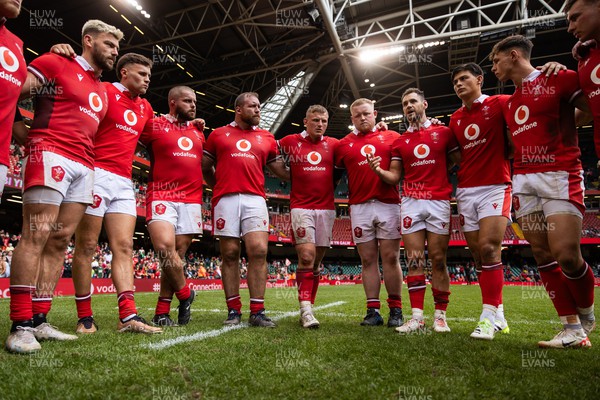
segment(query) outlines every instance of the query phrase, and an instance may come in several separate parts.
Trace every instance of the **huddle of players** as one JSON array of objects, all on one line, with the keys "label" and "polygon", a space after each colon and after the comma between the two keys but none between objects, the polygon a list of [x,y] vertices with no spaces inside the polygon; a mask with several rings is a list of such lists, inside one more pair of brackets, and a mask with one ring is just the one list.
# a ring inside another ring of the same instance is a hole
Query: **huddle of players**
[{"label": "huddle of players", "polygon": [[[410,126],[404,135],[374,126],[377,113],[369,99],[357,99],[350,108],[354,130],[340,141],[325,136],[328,114],[322,106],[310,106],[305,121],[306,131],[275,141],[272,134],[259,128],[260,104],[256,93],[243,93],[235,101],[235,122],[213,131],[206,142],[202,133],[204,121],[195,119],[195,95],[192,89],[180,86],[169,91],[169,114],[154,119],[151,105],[140,97],[148,88],[152,63],[146,57],[130,53],[122,56],[117,64],[118,84],[100,83],[100,71],[113,69],[122,32],[96,19],[83,27],[83,54],[75,59],[47,53],[32,62],[25,80],[22,68],[13,69],[15,80],[22,83],[21,95],[31,95],[45,85],[64,89],[59,96],[38,95],[34,122],[27,137],[23,203],[24,219],[22,239],[14,253],[11,283],[11,332],[5,343],[7,350],[26,354],[41,349],[38,339],[72,340],[78,337],[63,333],[46,322],[66,245],[76,231],[74,270],[79,333],[92,333],[97,329],[91,312],[90,261],[103,222],[113,254],[113,277],[118,295],[120,332],[161,333],[161,326],[177,325],[168,315],[173,294],[179,299],[178,325],[187,324],[195,294],[185,283],[181,260],[194,235],[202,232],[201,205],[202,177],[213,189],[214,236],[220,237],[223,280],[228,310],[227,324],[240,324],[239,268],[240,238],[244,240],[249,260],[250,326],[275,327],[264,311],[268,233],[268,214],[265,202],[263,165],[283,180],[292,179],[291,219],[299,262],[297,276],[302,327],[319,327],[312,309],[318,287],[318,268],[330,241],[335,212],[332,193],[338,176],[334,167],[348,172],[353,237],[363,264],[363,283],[367,300],[367,314],[361,325],[382,325],[379,297],[381,279],[378,264],[380,252],[390,311],[388,325],[403,334],[423,330],[425,242],[432,268],[432,289],[435,306],[434,331],[450,332],[445,316],[450,294],[445,258],[449,239],[451,187],[447,175],[447,164],[460,163],[457,197],[460,222],[480,273],[483,307],[479,322],[471,337],[492,340],[495,330],[509,332],[502,310],[502,267],[499,248],[510,213],[511,184],[504,127],[508,126],[514,158],[513,201],[518,221],[532,247],[545,286],[565,327],[553,340],[538,343],[544,347],[574,347],[591,346],[586,334],[594,328],[592,273],[578,250],[584,199],[572,104],[589,112],[574,71],[561,71],[549,77],[535,71],[529,62],[532,43],[518,35],[497,43],[490,57],[499,80],[512,80],[518,88],[512,96],[482,96],[483,73],[476,64],[466,64],[451,72],[455,91],[464,104],[451,118],[450,128],[431,124],[424,113],[428,105],[420,89],[408,89],[402,96],[403,111]],[[147,145],[152,158],[147,201],[147,227],[162,265],[161,290],[152,326],[137,315],[133,293],[131,239],[135,221],[135,202],[131,185],[132,156],[138,140]],[[413,318],[403,321],[401,299],[402,274],[398,260],[402,232],[409,268],[407,280]],[[586,42],[579,71],[595,60],[590,87],[580,75],[581,87],[587,92],[598,87],[597,51]],[[570,1],[569,30],[586,16],[579,8],[592,7],[597,14],[598,2]],[[4,59],[24,64],[19,44]],[[402,203],[396,186],[403,176]],[[73,134],[65,138],[64,126],[73,126]],[[551,179],[565,184],[558,187],[547,184]],[[541,148],[547,157],[534,157]],[[490,171],[485,165],[501,166]]]}]

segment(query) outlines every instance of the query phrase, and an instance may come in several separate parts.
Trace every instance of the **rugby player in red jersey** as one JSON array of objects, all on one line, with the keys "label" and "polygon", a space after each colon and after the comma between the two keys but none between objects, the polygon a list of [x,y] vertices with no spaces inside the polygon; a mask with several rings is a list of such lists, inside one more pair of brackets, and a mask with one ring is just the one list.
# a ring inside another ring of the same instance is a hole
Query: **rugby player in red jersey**
[{"label": "rugby player in red jersey", "polygon": [[482,294],[483,308],[478,325],[470,336],[479,339],[493,340],[495,331],[509,333],[509,328],[503,314],[502,293],[504,268],[501,258],[501,246],[507,224],[510,220],[511,200],[511,186],[510,169],[506,139],[506,126],[501,106],[509,99],[508,95],[487,96],[482,94],[483,72],[477,63],[467,63],[454,68],[451,78],[455,92],[464,105],[452,114],[449,126],[459,144],[461,156],[456,196],[460,225],[475,262]]},{"label": "rugby player in red jersey", "polygon": [[133,237],[137,215],[135,195],[131,179],[133,155],[141,133],[146,125],[154,117],[152,108],[149,102],[139,96],[146,93],[150,81],[152,61],[140,54],[128,53],[119,58],[116,68],[118,82],[104,83],[108,97],[107,114],[101,122],[95,136],[94,149],[94,188],[93,204],[88,206],[75,232],[75,248],[72,266],[73,279],[78,316],[77,333],[94,333],[97,327],[94,321],[91,305],[91,262],[96,250],[99,235],[104,224],[112,256],[111,275],[117,293],[119,312],[118,330],[122,332],[158,333],[163,330],[147,325],[137,313],[134,296],[133,265],[132,261]]},{"label": "rugby player in red jersey", "polygon": [[589,111],[588,105],[579,85],[577,74],[573,71],[562,71],[555,75],[545,76],[530,65],[530,60],[533,44],[523,36],[515,35],[506,38],[496,44],[489,55],[493,65],[492,70],[500,81],[512,80],[517,89],[502,108],[514,149],[513,174],[513,208],[526,239],[530,244],[543,282],[565,328],[551,340],[538,342],[539,346],[558,348],[591,346],[587,333],[594,327],[594,278],[592,270],[582,257],[580,247],[582,220],[585,209],[583,198],[584,194],[583,175],[574,116],[574,107]]},{"label": "rugby player in red jersey", "polygon": [[6,180],[9,164],[9,150],[12,133],[13,122],[15,119],[16,105],[21,92],[21,88],[27,75],[26,64],[23,54],[23,42],[15,35],[8,30],[5,24],[8,18],[15,18],[19,15],[21,8],[21,0],[0,0],[0,201]]},{"label": "rugby player in red jersey", "polygon": [[407,256],[408,272],[407,282],[413,317],[395,330],[403,334],[421,331],[424,327],[423,305],[426,287],[426,280],[424,272],[425,262],[425,243],[427,242],[428,257],[432,268],[432,289],[435,307],[433,329],[437,332],[450,332],[446,319],[446,312],[449,301],[449,277],[446,265],[446,256],[449,240],[450,218],[450,198],[452,187],[449,182],[447,168],[450,157],[458,151],[457,143],[449,128],[444,126],[434,125],[426,117],[427,102],[422,91],[415,88],[408,88],[402,95],[403,112],[410,125],[405,133],[394,142],[392,149],[392,159],[388,169],[382,168],[381,161],[377,156],[369,158],[369,165],[384,182],[391,185],[397,184],[403,175],[401,211],[402,231],[403,241]]},{"label": "rugby player in red jersey", "polygon": [[305,328],[319,328],[319,322],[314,316],[312,309],[318,288],[320,273],[319,268],[326,251],[330,246],[335,218],[334,191],[337,181],[334,177],[334,152],[339,140],[325,135],[328,123],[328,112],[322,105],[313,105],[308,108],[304,122],[306,130],[298,134],[288,135],[278,141],[279,148],[284,160],[290,167],[291,184],[290,199],[290,212],[295,246],[298,256],[298,267],[296,274],[300,307],[300,323]]},{"label": "rugby player in red jersey", "polygon": [[389,130],[378,131],[375,125],[377,113],[371,100],[362,98],[354,101],[350,108],[354,130],[340,141],[335,152],[335,167],[346,169],[348,176],[349,199],[353,239],[357,246],[362,266],[362,277],[367,303],[367,313],[360,325],[367,326],[383,325],[383,319],[380,313],[380,298],[381,276],[379,270],[379,257],[381,256],[385,284],[388,295],[387,301],[390,312],[387,327],[399,327],[403,323],[401,297],[402,273],[399,262],[400,224],[400,200],[397,186],[382,181],[369,170],[368,156],[378,157],[383,168],[388,168],[391,160],[392,144],[399,137],[399,133]]},{"label": "rugby player in red jersey", "polygon": [[587,98],[594,123],[594,140],[597,157],[600,157],[600,0],[569,0],[565,2],[564,11],[567,15],[568,27],[568,32],[572,33],[579,41],[579,43],[586,43],[585,46],[580,47],[578,59],[578,77],[581,88]]},{"label": "rugby player in red jersey", "polygon": [[186,325],[191,320],[191,306],[197,294],[187,286],[183,266],[183,258],[194,236],[202,233],[202,215],[201,211],[203,184],[202,163],[204,139],[202,122],[199,130],[194,123],[196,112],[196,96],[194,90],[186,86],[176,86],[170,90],[168,96],[169,114],[153,119],[142,134],[141,140],[147,147],[150,156],[151,166],[146,199],[147,223],[155,254],[159,258],[161,267],[161,287],[155,313],[152,322],[159,326],[175,326],[169,315],[171,299],[174,293],[179,301],[179,309],[177,325]]},{"label": "rugby player in red jersey", "polygon": [[[41,348],[37,339],[72,340],[77,336],[64,334],[46,322],[46,316],[50,309],[54,288],[61,272],[65,250],[87,206],[93,202],[93,139],[100,121],[106,113],[106,89],[99,80],[100,73],[113,68],[123,34],[120,30],[99,20],[89,20],[82,28],[83,54],[73,59],[53,54],[44,54],[33,61],[28,68],[28,76],[22,88],[22,98],[36,94],[36,112],[27,140],[24,164],[23,225],[22,237],[14,253],[12,262],[10,318],[13,322],[6,346],[9,351],[24,353],[34,352]],[[71,133],[65,136],[65,128]]]},{"label": "rugby player in red jersey", "polygon": [[250,294],[250,311],[249,324],[253,326],[273,328],[277,325],[265,315],[264,296],[266,287],[267,269],[266,259],[268,242],[269,216],[265,200],[264,177],[263,166],[282,179],[289,180],[289,173],[278,153],[275,139],[271,133],[259,128],[260,116],[260,104],[258,94],[251,92],[245,92],[236,97],[234,122],[213,131],[208,137],[204,150],[202,165],[204,176],[208,185],[213,188],[212,208],[213,212],[213,234],[219,238],[220,251],[223,262],[221,267],[228,314],[225,325],[238,325],[241,321],[241,311],[242,305],[239,293],[240,279],[239,263],[241,247],[240,238],[244,240],[248,261],[248,286]]}]

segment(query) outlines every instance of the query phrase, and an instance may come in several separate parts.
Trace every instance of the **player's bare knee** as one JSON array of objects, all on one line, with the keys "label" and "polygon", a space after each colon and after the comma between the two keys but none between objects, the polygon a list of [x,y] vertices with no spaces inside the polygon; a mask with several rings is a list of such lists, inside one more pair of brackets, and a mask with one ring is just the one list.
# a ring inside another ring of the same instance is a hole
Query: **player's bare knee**
[{"label": "player's bare knee", "polygon": [[164,241],[160,241],[156,242],[153,242],[153,245],[155,253],[159,258],[165,258],[170,256],[170,254],[175,252],[175,246],[174,242]]},{"label": "player's bare knee", "polygon": [[446,269],[446,258],[444,254],[435,254],[430,256],[431,265],[432,267],[432,271],[445,271]]},{"label": "player's bare knee", "polygon": [[251,262],[255,260],[260,261],[266,260],[267,254],[267,249],[266,247],[262,248],[263,247],[255,249],[254,249],[250,252],[247,251],[248,255],[248,258]]},{"label": "player's bare knee", "polygon": [[19,244],[22,246],[32,250],[33,251],[41,251],[44,247],[48,240],[52,229],[46,228],[47,229],[32,230],[22,235]]},{"label": "player's bare knee", "polygon": [[564,272],[568,274],[574,274],[580,270],[583,263],[582,257],[577,254],[573,254],[573,252],[564,252],[561,254],[557,255],[556,259]]},{"label": "player's bare knee", "polygon": [[221,254],[222,261],[224,265],[230,265],[235,264],[239,262],[239,253],[236,251],[231,250],[229,251],[222,251]]},{"label": "player's bare knee", "polygon": [[300,265],[304,266],[313,267],[314,259],[314,255],[309,252],[300,252],[298,255],[298,260]]},{"label": "player's bare knee", "polygon": [[110,242],[110,246],[111,250],[114,254],[118,253],[123,254],[130,256],[133,250],[133,237],[122,237],[124,238],[119,238]]},{"label": "player's bare knee", "polygon": [[78,255],[82,255],[86,257],[91,257],[95,254],[97,245],[97,241],[92,238],[76,238],[75,247],[75,251]]},{"label": "player's bare knee", "polygon": [[489,242],[485,242],[480,245],[480,258],[479,256],[480,261],[483,265],[487,265],[499,262],[501,257],[501,247],[494,243]]},{"label": "player's bare knee", "polygon": [[555,259],[550,252],[550,251],[544,248],[536,248],[532,247],[532,253],[535,260],[538,265],[545,265],[554,261]]},{"label": "player's bare knee", "polygon": [[363,273],[366,270],[370,271],[375,269],[379,270],[379,267],[377,263],[376,262],[372,262],[364,263],[363,261],[362,266]]}]

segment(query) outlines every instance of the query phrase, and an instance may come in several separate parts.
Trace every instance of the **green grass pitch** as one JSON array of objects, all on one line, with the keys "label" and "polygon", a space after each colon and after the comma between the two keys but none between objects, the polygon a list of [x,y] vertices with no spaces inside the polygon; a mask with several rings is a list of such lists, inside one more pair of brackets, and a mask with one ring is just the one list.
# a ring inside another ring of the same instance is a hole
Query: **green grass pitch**
[{"label": "green grass pitch", "polygon": [[[192,321],[188,326],[168,329],[161,335],[147,336],[116,332],[117,316],[116,295],[98,295],[93,298],[93,307],[100,331],[72,342],[42,342],[42,352],[30,356],[16,355],[0,351],[0,399],[285,399],[396,399],[409,400],[478,399],[600,399],[600,336],[597,331],[590,335],[594,348],[572,350],[540,350],[536,341],[550,339],[561,327],[549,300],[542,287],[504,287],[504,301],[511,334],[499,335],[491,342],[469,339],[481,309],[479,286],[453,286],[448,316],[452,333],[436,334],[430,330],[420,335],[401,336],[388,327],[360,327],[365,311],[365,298],[362,286],[321,286],[318,294],[315,314],[321,323],[319,330],[303,330],[298,325],[296,288],[268,289],[266,299],[268,315],[277,320],[278,328],[270,330],[244,327],[228,331],[223,329],[222,322],[226,315],[223,292],[200,292],[193,305]],[[73,332],[77,321],[73,297],[55,298],[49,321],[64,331]],[[140,313],[148,319],[152,317],[157,294],[141,293],[135,296]],[[9,329],[8,300],[0,300],[0,339],[2,346]],[[427,288],[425,308],[427,326],[431,327],[433,310],[431,291]],[[248,291],[242,291],[244,322],[248,316]],[[403,295],[405,318],[411,313],[405,287]],[[387,320],[387,309],[382,291],[382,312]]]}]

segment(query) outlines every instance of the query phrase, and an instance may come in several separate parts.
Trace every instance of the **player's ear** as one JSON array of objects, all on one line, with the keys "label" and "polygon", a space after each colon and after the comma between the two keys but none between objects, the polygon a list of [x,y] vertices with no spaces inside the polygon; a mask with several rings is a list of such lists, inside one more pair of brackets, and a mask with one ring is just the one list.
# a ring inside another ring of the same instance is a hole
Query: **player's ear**
[{"label": "player's ear", "polygon": [[428,108],[428,104],[427,100],[423,100],[424,109],[427,109]]},{"label": "player's ear", "polygon": [[510,52],[511,59],[513,62],[517,61],[517,60],[520,56],[519,51],[516,49],[512,49]]},{"label": "player's ear", "polygon": [[374,117],[377,117],[377,111],[375,110],[373,111]]},{"label": "player's ear", "polygon": [[94,39],[91,34],[87,34],[83,36],[82,41],[83,47],[85,48],[86,46],[91,48],[93,47],[93,43],[92,45]]}]

